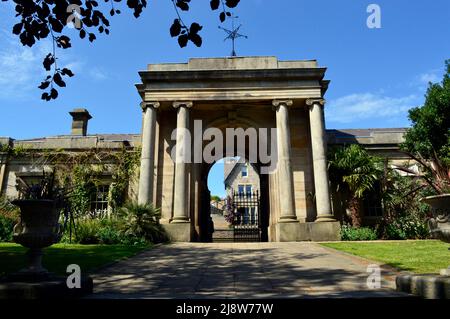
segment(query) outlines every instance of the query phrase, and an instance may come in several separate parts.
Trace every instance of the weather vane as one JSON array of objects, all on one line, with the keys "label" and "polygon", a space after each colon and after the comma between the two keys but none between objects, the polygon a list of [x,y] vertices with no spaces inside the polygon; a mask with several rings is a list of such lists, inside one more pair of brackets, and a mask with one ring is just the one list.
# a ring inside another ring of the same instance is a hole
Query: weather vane
[{"label": "weather vane", "polygon": [[235,42],[237,38],[241,38],[242,37],[246,39],[249,37],[238,32],[242,25],[241,23],[236,29],[235,26],[234,20],[240,17],[232,15],[231,16],[232,24],[232,28],[233,29],[229,30],[220,26],[218,27],[221,29],[225,31],[228,35],[223,41],[230,40],[232,41],[232,51],[231,56],[238,56],[236,55],[235,46]]}]

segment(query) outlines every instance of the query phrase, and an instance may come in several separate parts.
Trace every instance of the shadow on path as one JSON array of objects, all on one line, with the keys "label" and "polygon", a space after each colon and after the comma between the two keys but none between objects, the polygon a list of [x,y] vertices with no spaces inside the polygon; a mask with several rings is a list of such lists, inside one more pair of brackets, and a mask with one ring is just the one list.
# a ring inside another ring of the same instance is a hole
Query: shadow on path
[{"label": "shadow on path", "polygon": [[369,273],[367,273],[367,262],[337,253],[313,243],[218,243],[210,244],[181,243],[161,246],[106,268],[93,275],[95,292],[90,298],[283,298],[352,297],[356,298],[375,297],[391,297],[406,296],[393,291],[394,285],[390,276],[383,278],[381,289],[369,289],[366,284]]}]

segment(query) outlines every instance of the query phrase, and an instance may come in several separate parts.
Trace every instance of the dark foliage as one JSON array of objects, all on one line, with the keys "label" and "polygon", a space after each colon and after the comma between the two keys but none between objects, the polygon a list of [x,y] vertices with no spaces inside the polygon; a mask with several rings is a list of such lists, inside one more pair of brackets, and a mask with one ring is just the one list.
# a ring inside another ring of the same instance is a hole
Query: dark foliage
[{"label": "dark foliage", "polygon": [[[56,99],[58,95],[57,87],[66,87],[65,77],[75,76],[71,70],[64,68],[59,68],[57,63],[56,48],[65,49],[72,47],[71,39],[63,33],[70,24],[77,29],[80,38],[93,42],[98,38],[95,32],[108,35],[110,31],[110,22],[107,15],[113,16],[122,12],[115,6],[126,2],[126,6],[131,10],[136,18],[140,17],[143,11],[147,6],[147,0],[105,0],[101,1],[87,0],[0,0],[4,2],[11,1],[15,3],[15,12],[19,21],[12,27],[12,33],[18,36],[23,45],[31,47],[40,40],[50,37],[53,42],[53,50],[44,58],[43,65],[48,74],[39,86],[40,90],[46,90],[42,95],[42,99],[48,101]],[[199,33],[203,29],[199,23],[194,22],[187,26],[181,18],[180,11],[189,11],[191,0],[170,0],[173,4],[177,17],[170,28],[170,35],[177,38],[180,47],[185,47],[189,41],[198,47],[202,46],[202,38]],[[219,18],[222,23],[232,14],[227,10],[236,7],[241,0],[210,0],[210,6],[212,10],[220,10]]]}]

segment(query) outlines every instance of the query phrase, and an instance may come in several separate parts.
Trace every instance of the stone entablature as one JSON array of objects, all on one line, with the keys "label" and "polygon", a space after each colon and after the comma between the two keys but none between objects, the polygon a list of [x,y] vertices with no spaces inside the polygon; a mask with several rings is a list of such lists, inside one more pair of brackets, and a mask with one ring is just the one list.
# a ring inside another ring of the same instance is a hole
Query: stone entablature
[{"label": "stone entablature", "polygon": [[191,59],[187,64],[175,64],[149,65],[147,70],[139,72],[143,83],[137,85],[137,89],[144,101],[160,101],[163,107],[170,107],[170,103],[181,100],[194,101],[244,101],[286,99],[305,99],[313,97],[321,98],[328,88],[329,81],[323,80],[326,69],[318,66],[316,61],[290,61],[285,62],[279,61],[274,57],[237,57],[233,58],[223,58]]}]

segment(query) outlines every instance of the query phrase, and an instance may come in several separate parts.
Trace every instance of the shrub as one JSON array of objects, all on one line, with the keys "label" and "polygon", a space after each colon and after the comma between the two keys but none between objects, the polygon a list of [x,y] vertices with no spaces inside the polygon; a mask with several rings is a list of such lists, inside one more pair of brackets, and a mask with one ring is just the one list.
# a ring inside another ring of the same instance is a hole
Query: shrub
[{"label": "shrub", "polygon": [[[80,218],[75,222],[76,226],[72,231],[72,242],[82,244],[112,244],[135,245],[144,245],[149,242],[156,243],[167,241],[167,237],[162,227],[159,223],[159,210],[150,205],[127,204],[126,206],[121,208],[118,215],[111,218]],[[70,242],[69,229],[66,229],[61,242]]]},{"label": "shrub", "polygon": [[422,218],[416,215],[411,214],[411,215],[400,216],[387,220],[385,220],[380,224],[379,231],[380,236],[384,239],[396,240],[415,239],[424,239],[428,238],[430,234],[428,225],[426,221]]},{"label": "shrub", "polygon": [[77,221],[74,233],[74,242],[81,244],[99,244],[100,242],[99,234],[101,229],[101,221],[98,219],[93,219],[87,218],[85,219],[81,219]]},{"label": "shrub", "polygon": [[12,241],[13,230],[14,224],[15,226],[16,221],[2,215],[0,215],[0,242],[7,242]]},{"label": "shrub", "polygon": [[2,196],[1,198],[0,196],[0,216],[2,216],[14,221],[18,221],[19,217],[19,208],[11,203],[6,197]]},{"label": "shrub", "polygon": [[[102,218],[104,219],[96,218],[83,218],[77,220],[76,223],[75,229],[72,230],[72,242],[82,244],[119,244],[124,243],[125,239],[120,230],[119,223],[116,219]],[[64,242],[70,242],[69,233],[69,229],[66,230],[62,240]]]},{"label": "shrub", "polygon": [[0,242],[5,241],[7,242],[12,241],[13,227],[17,222],[19,218],[19,209],[15,205],[11,204],[9,200],[6,199],[6,197],[0,197]]},{"label": "shrub", "polygon": [[159,223],[160,215],[160,211],[151,205],[142,205],[134,203],[128,203],[119,210],[119,217],[122,221],[122,226],[121,226],[123,234],[127,237],[145,238],[148,242],[157,243],[167,241],[167,236],[163,228]]},{"label": "shrub", "polygon": [[368,227],[364,227],[354,228],[347,225],[342,225],[341,230],[341,239],[344,241],[355,241],[370,240],[374,240],[378,239],[377,232],[373,229]]}]

